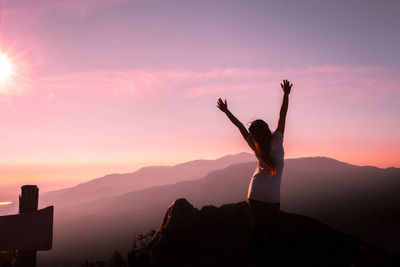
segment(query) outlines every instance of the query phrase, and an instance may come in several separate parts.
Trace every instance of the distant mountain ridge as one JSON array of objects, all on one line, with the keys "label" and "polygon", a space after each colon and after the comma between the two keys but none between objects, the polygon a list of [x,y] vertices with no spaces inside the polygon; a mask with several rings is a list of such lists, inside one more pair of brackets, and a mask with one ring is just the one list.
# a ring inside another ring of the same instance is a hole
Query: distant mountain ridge
[{"label": "distant mountain ridge", "polygon": [[[256,166],[254,156],[249,154],[253,160],[231,165],[223,169],[213,171],[201,178],[190,181],[182,181],[172,184],[150,187],[140,190],[135,190],[116,196],[109,196],[59,209],[56,214],[54,250],[48,253],[53,256],[71,260],[66,266],[76,264],[79,260],[73,262],[73,256],[83,259],[100,259],[101,255],[110,255],[110,248],[122,250],[131,246],[136,234],[146,232],[150,229],[157,227],[162,218],[163,213],[171,202],[178,198],[185,198],[199,208],[205,205],[220,205],[246,200],[250,178]],[[290,159],[285,160],[281,194],[281,210],[303,214],[317,219],[346,233],[352,234],[364,240],[386,248],[391,248],[400,237],[395,225],[382,220],[374,215],[387,212],[394,205],[400,204],[400,169],[392,168],[384,169],[356,166],[325,157],[314,157],[310,158]],[[83,255],[81,246],[85,248]],[[82,245],[76,247],[77,242]]]},{"label": "distant mountain ridge", "polygon": [[[225,168],[230,165],[245,162],[256,161],[255,155],[249,153],[244,152],[236,154],[227,155],[215,160],[195,160],[186,162],[171,166],[153,166],[143,167],[133,172],[121,174],[118,173],[110,174],[81,183],[75,186],[47,192],[41,196],[47,201],[53,200],[55,196],[65,194],[72,194],[75,198],[77,193],[85,194],[90,193],[102,193],[109,194],[109,196],[118,195],[131,191],[136,191],[155,186],[165,185],[183,181],[195,180],[201,178],[212,171]],[[312,157],[304,157],[289,159],[285,161],[296,161],[299,168],[302,166],[305,168],[311,167],[308,165],[310,159],[314,159],[319,162],[313,167],[326,168],[335,168],[341,166],[354,166],[354,165],[331,158],[319,156]],[[156,176],[161,173],[167,176],[160,175],[157,177],[147,178],[150,176]],[[108,187],[111,191],[106,191]],[[113,193],[112,189],[116,190]],[[390,169],[397,169],[392,167]]]},{"label": "distant mountain ridge", "polygon": [[82,183],[74,187],[48,192],[41,196],[41,202],[44,206],[49,204],[54,205],[58,208],[69,206],[73,206],[84,202],[93,201],[102,198],[116,196],[132,191],[136,191],[155,186],[159,186],[176,183],[182,181],[187,181],[199,179],[211,172],[215,170],[222,169],[233,164],[243,162],[254,161],[254,155],[244,152],[237,154],[224,156],[215,160],[196,160],[183,163],[172,166],[156,166],[144,167],[134,172],[122,174],[111,174]]}]

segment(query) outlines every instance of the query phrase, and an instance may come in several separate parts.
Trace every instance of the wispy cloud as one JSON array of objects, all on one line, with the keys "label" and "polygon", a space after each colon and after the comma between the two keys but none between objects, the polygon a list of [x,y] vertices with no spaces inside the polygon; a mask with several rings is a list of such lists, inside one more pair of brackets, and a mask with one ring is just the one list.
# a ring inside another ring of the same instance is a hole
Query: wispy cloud
[{"label": "wispy cloud", "polygon": [[6,0],[1,2],[3,8],[7,8],[14,11],[18,10],[24,12],[28,9],[32,9],[32,6],[36,6],[39,10],[46,11],[57,9],[58,10],[68,11],[73,13],[79,16],[83,16],[89,14],[89,12],[96,10],[110,7],[110,6],[122,4],[137,1],[135,0],[20,0],[18,1]]},{"label": "wispy cloud", "polygon": [[[47,160],[52,159],[55,152],[59,160],[74,159],[79,150],[94,162],[98,155],[118,154],[120,159],[127,158],[128,151],[146,151],[148,157],[159,155],[161,147],[165,156],[170,152],[172,143],[184,151],[184,142],[191,143],[200,133],[209,134],[215,132],[214,128],[218,127],[229,132],[232,126],[228,124],[221,125],[214,103],[218,97],[226,97],[238,113],[246,121],[252,116],[264,118],[278,111],[281,95],[279,84],[282,78],[287,78],[294,82],[292,109],[289,116],[291,129],[287,134],[288,155],[301,155],[306,152],[318,154],[339,147],[342,154],[351,150],[356,154],[366,146],[372,154],[371,143],[380,144],[382,151],[398,151],[398,127],[392,114],[398,114],[400,94],[398,69],[378,67],[351,67],[329,66],[282,70],[255,68],[221,68],[204,71],[181,69],[102,70],[38,78],[26,83],[26,87],[14,94],[0,94],[0,122],[11,131],[1,133],[5,157],[17,161],[21,157],[37,159],[36,151],[41,151],[41,157]],[[238,140],[233,134],[227,147],[235,145]],[[214,151],[218,150],[219,137],[211,135],[216,141]],[[384,137],[386,144],[382,145],[382,129],[388,129]],[[269,104],[259,107],[260,101],[269,100]],[[207,123],[193,123],[207,117]],[[161,137],[157,134],[161,128],[165,132]],[[151,148],[141,149],[141,144],[147,145]],[[357,142],[357,147],[347,147]],[[313,151],[309,145],[314,144]],[[364,141],[358,136],[364,136]]]},{"label": "wispy cloud", "polygon": [[[315,67],[311,66],[306,68],[277,71],[268,69],[235,68],[213,69],[206,71],[199,71],[183,69],[149,69],[97,71],[47,77],[35,80],[25,89],[32,94],[46,94],[51,97],[59,95],[72,95],[86,97],[103,98],[112,101],[139,101],[149,97],[164,97],[170,95],[188,98],[195,98],[210,95],[220,95],[224,93],[232,93],[250,90],[262,90],[270,88],[276,88],[283,78],[287,78],[293,81],[297,89],[296,94],[300,97],[307,97],[325,94],[333,94],[345,97],[362,99],[366,101],[376,101],[383,97],[389,97],[400,92],[398,85],[400,70],[395,68],[379,67],[349,67],[333,66]],[[20,89],[17,93],[24,93]]]}]

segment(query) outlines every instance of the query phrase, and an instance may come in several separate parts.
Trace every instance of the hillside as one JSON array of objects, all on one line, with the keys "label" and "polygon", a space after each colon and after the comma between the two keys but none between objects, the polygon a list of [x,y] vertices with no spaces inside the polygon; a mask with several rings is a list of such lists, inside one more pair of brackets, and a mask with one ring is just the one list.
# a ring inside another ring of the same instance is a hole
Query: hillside
[{"label": "hillside", "polygon": [[168,209],[161,224],[150,242],[142,248],[133,250],[130,254],[130,266],[177,266],[181,267],[190,266],[310,266],[388,266],[394,261],[383,252],[354,237],[346,235],[311,218],[281,211],[279,215],[279,241],[257,254],[253,244],[252,236],[253,222],[248,202],[241,202],[233,204],[227,204],[220,207],[206,206],[199,210],[195,208],[185,199],[177,199]]},{"label": "hillside", "polygon": [[[222,170],[215,171],[198,180],[187,181],[130,192],[116,197],[109,197],[59,210],[56,214],[54,250],[42,253],[41,259],[45,260],[69,258],[73,264],[84,259],[98,259],[105,255],[110,255],[113,249],[125,250],[131,247],[136,235],[157,227],[162,215],[172,201],[182,197],[186,198],[197,207],[209,205],[221,205],[246,200],[248,184],[255,167],[255,162],[250,162],[232,165]],[[400,201],[400,170],[394,168],[384,169],[355,166],[331,159],[318,157],[286,160],[282,186],[282,198],[281,207],[284,211],[302,214],[315,218],[346,233],[355,235],[363,240],[385,249],[397,251],[397,240],[400,240],[398,224],[384,218]]]}]

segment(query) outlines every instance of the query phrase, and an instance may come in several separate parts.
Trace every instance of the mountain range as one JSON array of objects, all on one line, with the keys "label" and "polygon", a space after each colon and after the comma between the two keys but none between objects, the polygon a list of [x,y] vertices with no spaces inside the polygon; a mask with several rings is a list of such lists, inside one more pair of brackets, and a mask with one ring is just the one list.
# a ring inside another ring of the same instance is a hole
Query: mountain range
[{"label": "mountain range", "polygon": [[[41,205],[55,205],[54,247],[52,251],[39,253],[39,262],[45,265],[56,262],[58,266],[69,266],[87,259],[103,259],[116,250],[129,251],[137,235],[158,227],[164,213],[172,201],[178,198],[186,198],[196,207],[211,205],[221,205],[246,200],[248,184],[256,165],[253,154],[242,153],[211,161],[194,161],[170,167],[161,166],[144,168],[130,174],[108,175],[71,188],[48,193],[41,196]],[[366,166],[356,166],[328,158],[321,157],[286,159],[281,191],[281,210],[306,215],[314,218],[345,233],[354,235],[371,244],[386,250],[396,251],[400,249],[398,242],[400,238],[399,226],[393,219],[391,212],[400,202],[400,169],[394,168],[382,169]],[[196,169],[202,176],[196,175]]]},{"label": "mountain range", "polygon": [[246,153],[241,153],[234,155],[229,155],[213,160],[196,160],[187,162],[173,166],[156,166],[144,167],[134,172],[121,174],[111,174],[82,183],[76,186],[46,193],[41,196],[41,200],[44,206],[47,203],[57,203],[57,208],[72,206],[86,202],[98,200],[107,197],[118,196],[128,192],[142,190],[146,188],[176,183],[182,181],[189,181],[199,179],[214,170],[221,169],[233,164],[253,160],[253,155]]}]

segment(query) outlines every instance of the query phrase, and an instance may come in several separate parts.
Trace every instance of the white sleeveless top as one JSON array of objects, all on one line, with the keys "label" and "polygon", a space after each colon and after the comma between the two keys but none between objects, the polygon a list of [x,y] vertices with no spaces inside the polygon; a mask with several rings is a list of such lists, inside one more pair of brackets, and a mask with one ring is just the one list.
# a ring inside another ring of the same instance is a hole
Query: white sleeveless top
[{"label": "white sleeveless top", "polygon": [[265,202],[274,203],[280,203],[280,190],[281,180],[284,164],[283,134],[276,130],[271,136],[271,147],[270,156],[274,163],[276,167],[277,171],[275,175],[270,176],[269,172],[269,168],[264,165],[255,151],[255,147],[249,135],[246,140],[249,145],[252,149],[257,157],[258,165],[252,176],[248,191],[248,199],[253,199]]}]

